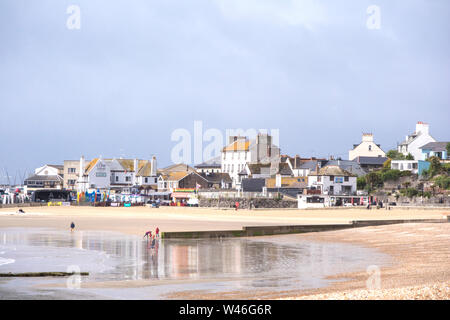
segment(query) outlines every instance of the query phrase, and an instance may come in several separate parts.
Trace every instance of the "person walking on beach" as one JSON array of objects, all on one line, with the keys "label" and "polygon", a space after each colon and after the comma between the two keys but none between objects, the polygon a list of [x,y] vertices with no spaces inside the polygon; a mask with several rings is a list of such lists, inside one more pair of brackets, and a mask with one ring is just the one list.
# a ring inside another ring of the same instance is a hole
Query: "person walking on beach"
[{"label": "person walking on beach", "polygon": [[151,247],[152,249],[155,248],[156,241],[155,236],[154,234],[152,238]]},{"label": "person walking on beach", "polygon": [[235,203],[235,210],[237,211],[239,207],[239,203],[237,200]]},{"label": "person walking on beach", "polygon": [[71,232],[73,232],[75,228],[75,226],[74,222],[71,222],[70,229],[71,227]]}]

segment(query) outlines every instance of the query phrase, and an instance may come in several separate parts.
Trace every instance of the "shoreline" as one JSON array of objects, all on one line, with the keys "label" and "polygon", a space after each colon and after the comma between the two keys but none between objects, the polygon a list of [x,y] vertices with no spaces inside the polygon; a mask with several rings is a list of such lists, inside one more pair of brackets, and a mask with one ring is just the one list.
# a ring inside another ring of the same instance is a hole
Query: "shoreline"
[{"label": "shoreline", "polygon": [[[363,227],[331,231],[258,237],[258,239],[271,238],[278,242],[306,240],[347,243],[375,249],[392,257],[393,265],[380,268],[381,276],[381,289],[366,291],[366,282],[369,276],[366,270],[330,277],[331,280],[339,280],[326,287],[312,290],[278,290],[271,292],[264,291],[202,292],[198,290],[185,292],[173,292],[166,295],[166,299],[396,299],[400,298],[427,299],[449,299],[450,272],[446,266],[450,265],[450,225],[446,223],[414,223],[410,223]],[[366,220],[379,220],[388,218],[405,219],[441,219],[450,212],[443,210],[390,210],[361,210],[329,211],[325,210],[310,212],[290,210],[286,212],[277,210],[256,212],[247,210],[229,211],[188,208],[180,208],[154,209],[142,207],[136,210],[128,208],[41,207],[37,207],[25,212],[32,214],[23,216],[2,214],[13,210],[9,209],[0,209],[0,227],[40,227],[67,230],[71,220],[76,220],[77,230],[90,230],[119,232],[125,234],[142,235],[145,229],[158,227],[162,230],[202,230],[234,228],[253,224],[270,226],[283,224],[342,223],[362,218]],[[123,282],[115,285],[127,286],[131,284]]]}]

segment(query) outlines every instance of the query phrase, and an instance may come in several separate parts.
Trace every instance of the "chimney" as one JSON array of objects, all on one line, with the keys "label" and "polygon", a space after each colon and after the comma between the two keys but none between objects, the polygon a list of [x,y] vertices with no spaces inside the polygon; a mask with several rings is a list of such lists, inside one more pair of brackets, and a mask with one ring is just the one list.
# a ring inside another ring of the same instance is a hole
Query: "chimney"
[{"label": "chimney", "polygon": [[372,142],[374,141],[373,136],[373,134],[371,133],[363,133],[362,137],[362,141],[365,142]]},{"label": "chimney", "polygon": [[138,165],[138,159],[135,158],[134,161],[134,166],[133,170],[134,168],[133,181],[133,185],[137,185],[137,181]]},{"label": "chimney", "polygon": [[429,124],[425,123],[421,121],[419,121],[416,125],[416,134],[420,133],[427,134],[429,133]]},{"label": "chimney", "polygon": [[85,160],[84,156],[81,156],[80,161],[79,176],[80,180],[84,174],[85,166]]},{"label": "chimney", "polygon": [[156,176],[157,174],[157,163],[156,156],[153,156],[151,160],[151,174],[152,176]]},{"label": "chimney", "polygon": [[276,186],[277,188],[281,188],[282,184],[282,181],[281,174],[276,174]]}]

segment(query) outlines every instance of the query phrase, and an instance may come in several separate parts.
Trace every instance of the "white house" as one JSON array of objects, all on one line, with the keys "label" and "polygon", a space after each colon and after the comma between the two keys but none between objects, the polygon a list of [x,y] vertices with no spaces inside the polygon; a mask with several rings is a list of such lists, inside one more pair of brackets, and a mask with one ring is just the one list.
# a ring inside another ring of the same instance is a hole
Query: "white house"
[{"label": "white house", "polygon": [[398,152],[399,152],[406,156],[410,153],[414,156],[414,160],[424,160],[424,154],[422,154],[422,150],[420,148],[430,142],[437,142],[429,133],[429,124],[421,122],[416,123],[416,128],[415,132],[410,135],[406,136],[405,140],[402,143],[398,144]]},{"label": "white house", "polygon": [[241,182],[239,173],[243,171],[248,163],[257,164],[261,164],[280,163],[280,151],[279,147],[272,144],[272,136],[259,133],[255,140],[250,141],[248,138],[240,136],[230,136],[228,145],[222,149],[221,156],[221,168],[223,173],[228,173],[232,179],[234,187],[239,187]]},{"label": "white house", "polygon": [[48,164],[41,167],[35,169],[34,175],[29,176],[24,182],[27,187],[33,189],[33,188],[38,189],[62,189],[64,180],[63,178],[64,174],[64,165],[52,165]]},{"label": "white house", "polygon": [[356,185],[357,176],[347,171],[342,169],[336,165],[331,165],[322,168],[309,174],[308,179],[308,188],[313,189],[320,190],[322,194],[335,195],[351,195],[356,193],[357,183]]},{"label": "white house", "polygon": [[113,190],[127,193],[131,193],[131,188],[139,188],[149,186],[157,187],[157,176],[156,159],[154,156],[151,161],[134,159],[109,159],[95,158],[86,165],[83,157],[80,158],[80,168],[79,172],[83,173],[79,175],[77,191],[84,192],[90,189]]},{"label": "white house", "polygon": [[349,151],[349,160],[353,160],[358,157],[385,157],[385,152],[381,148],[379,144],[375,144],[372,133],[363,133],[362,138],[362,143],[353,145],[353,149]]}]

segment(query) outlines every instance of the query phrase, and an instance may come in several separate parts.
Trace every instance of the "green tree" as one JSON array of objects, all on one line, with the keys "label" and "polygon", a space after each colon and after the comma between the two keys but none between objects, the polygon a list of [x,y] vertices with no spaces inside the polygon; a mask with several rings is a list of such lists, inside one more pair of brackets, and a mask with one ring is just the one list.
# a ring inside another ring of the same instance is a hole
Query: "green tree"
[{"label": "green tree", "polygon": [[443,171],[442,168],[439,157],[433,156],[429,158],[428,157],[427,161],[430,162],[430,166],[428,170],[429,176],[432,177],[442,172]]},{"label": "green tree", "polygon": [[369,190],[369,192],[374,189],[382,185],[383,183],[383,182],[380,176],[377,172],[371,172],[365,176],[366,182],[368,186]]},{"label": "green tree", "polygon": [[390,150],[386,153],[386,155],[387,157],[392,160],[404,160],[405,158],[405,156],[401,153],[396,150],[392,150],[394,149]]},{"label": "green tree", "polygon": [[367,183],[365,177],[363,176],[357,178],[357,188],[358,190],[362,190],[366,187]]},{"label": "green tree", "polygon": [[414,160],[414,156],[410,153],[408,153],[408,154],[405,158],[405,160]]},{"label": "green tree", "polygon": [[450,143],[449,141],[446,145],[447,155],[448,159],[450,156]]},{"label": "green tree", "polygon": [[386,181],[390,180],[395,181],[399,179],[401,175],[401,171],[393,169],[394,170],[387,170],[383,172],[382,173],[381,175],[383,182]]},{"label": "green tree", "polygon": [[448,176],[440,176],[435,179],[435,184],[440,187],[439,188],[448,190],[449,188],[450,190],[450,177]]}]

